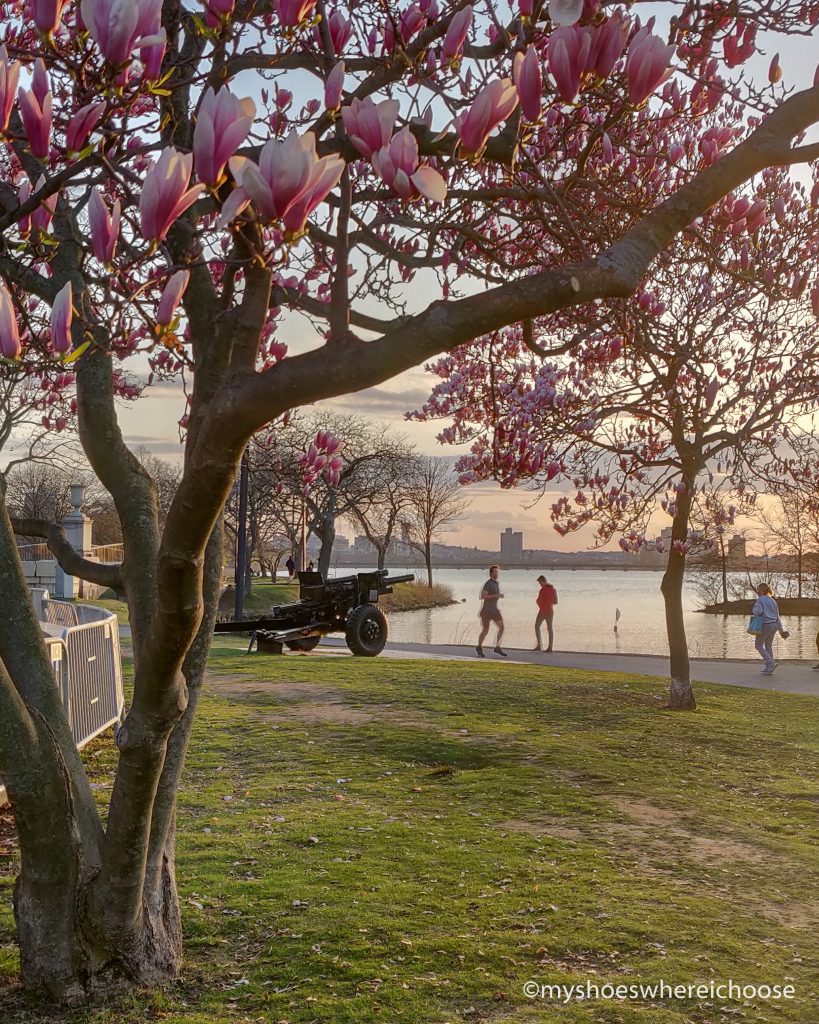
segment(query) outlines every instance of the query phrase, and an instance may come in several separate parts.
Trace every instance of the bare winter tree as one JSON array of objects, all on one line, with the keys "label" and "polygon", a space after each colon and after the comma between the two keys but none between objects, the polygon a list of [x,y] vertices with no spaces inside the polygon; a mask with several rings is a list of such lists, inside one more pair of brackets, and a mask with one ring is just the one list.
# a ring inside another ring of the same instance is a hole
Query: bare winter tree
[{"label": "bare winter tree", "polygon": [[69,487],[75,478],[61,466],[45,462],[23,462],[15,465],[6,475],[6,501],[12,515],[25,518],[46,519],[59,523],[72,511],[69,495]]},{"label": "bare winter tree", "polygon": [[369,494],[369,502],[353,504],[350,519],[363,530],[364,534],[376,551],[378,569],[384,569],[389,547],[404,516],[408,513],[412,505],[419,464],[415,448],[397,435],[392,441],[393,447],[385,446],[381,459],[368,462],[360,467],[360,476]]},{"label": "bare winter tree", "polygon": [[439,457],[427,457],[417,460],[409,491],[409,501],[402,521],[406,529],[407,541],[423,556],[426,565],[428,586],[433,587],[432,556],[432,544],[440,535],[452,531],[471,503],[449,461]]}]

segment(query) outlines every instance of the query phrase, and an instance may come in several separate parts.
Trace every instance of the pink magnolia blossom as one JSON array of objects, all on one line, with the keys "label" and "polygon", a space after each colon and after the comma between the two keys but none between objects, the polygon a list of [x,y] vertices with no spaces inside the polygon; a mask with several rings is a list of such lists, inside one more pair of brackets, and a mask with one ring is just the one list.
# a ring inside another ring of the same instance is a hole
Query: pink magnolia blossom
[{"label": "pink magnolia blossom", "polygon": [[71,330],[73,315],[73,299],[71,282],[67,282],[58,293],[53,304],[51,318],[51,348],[58,353],[63,353],[69,351],[72,345]]},{"label": "pink magnolia blossom", "polygon": [[219,219],[217,225],[220,229],[224,229],[246,209],[250,202],[250,197],[244,189],[240,187],[236,187],[231,192],[222,207]]},{"label": "pink magnolia blossom", "polygon": [[752,57],[756,51],[756,25],[738,20],[733,34],[725,36],[723,40],[723,52],[726,63],[729,68],[733,68],[743,63]]},{"label": "pink magnolia blossom", "polygon": [[218,27],[228,21],[235,7],[235,0],[204,0],[206,9],[205,16],[205,21],[208,26],[212,28]]},{"label": "pink magnolia blossom", "polygon": [[534,6],[534,0],[518,0],[518,12],[521,17],[532,17]]},{"label": "pink magnolia blossom", "polygon": [[473,13],[471,5],[463,8],[454,15],[448,27],[444,40],[441,53],[441,58],[444,63],[451,63],[460,57],[473,20]]},{"label": "pink magnolia blossom", "polygon": [[41,107],[46,96],[50,91],[50,84],[48,75],[45,64],[42,58],[37,58],[34,63],[31,81],[31,90]]},{"label": "pink magnolia blossom", "polygon": [[179,270],[169,278],[164,288],[157,307],[156,318],[157,325],[164,327],[170,326],[174,319],[176,309],[189,283],[190,275],[189,270]]},{"label": "pink magnolia blossom", "polygon": [[72,116],[66,129],[66,146],[69,152],[80,152],[85,146],[91,133],[98,124],[106,107],[105,101],[96,101],[83,107]]},{"label": "pink magnolia blossom", "polygon": [[586,70],[595,74],[603,80],[609,76],[625,50],[631,28],[631,22],[618,11],[601,23],[590,28],[591,44]]},{"label": "pink magnolia blossom", "polygon": [[0,45],[0,133],[5,132],[8,126],[17,90],[20,66],[18,62],[10,62],[5,45]]},{"label": "pink magnolia blossom", "polygon": [[[21,207],[28,201],[32,193],[32,187],[29,179],[24,179],[18,191],[18,202]],[[27,238],[31,229],[31,213],[23,217],[18,219],[16,225],[21,237]]]},{"label": "pink magnolia blossom", "polygon": [[125,63],[139,44],[150,45],[150,37],[156,36],[160,32],[162,0],[82,0],[80,8],[83,20],[91,36],[108,62],[117,66]]},{"label": "pink magnolia blossom", "polygon": [[39,32],[46,36],[50,36],[59,25],[65,0],[32,0],[31,7],[32,19]]},{"label": "pink magnolia blossom", "polygon": [[579,21],[584,11],[584,4],[583,0],[550,0],[548,9],[551,20],[554,25],[561,26],[570,26]]},{"label": "pink magnolia blossom", "polygon": [[112,263],[115,255],[119,232],[121,208],[119,200],[115,201],[110,212],[96,187],[93,187],[90,194],[88,207],[91,238],[91,246],[95,256],[101,263],[107,266]]},{"label": "pink magnolia blossom", "polygon": [[346,68],[344,61],[339,61],[333,68],[328,76],[325,84],[324,97],[325,108],[329,111],[337,111],[341,105],[341,101]]},{"label": "pink magnolia blossom", "polygon": [[634,104],[638,106],[647,100],[657,87],[669,78],[672,73],[669,63],[675,51],[674,44],[665,45],[660,38],[652,34],[648,28],[643,28],[632,39],[626,61],[626,73],[629,97]]},{"label": "pink magnolia blossom", "polygon": [[4,283],[0,279],[0,355],[9,359],[17,359],[21,352],[21,346],[13,302],[10,294]]},{"label": "pink magnolia blossom", "polygon": [[237,181],[253,202],[259,215],[266,220],[281,220],[287,232],[297,234],[302,231],[308,217],[340,179],[345,165],[343,159],[336,155],[317,158],[314,134],[309,132],[300,137],[294,129],[284,141],[272,139],[267,142],[261,152],[258,167],[249,160],[234,156],[230,161],[230,169]]},{"label": "pink magnolia blossom", "polygon": [[[337,55],[341,53],[352,35],[352,23],[338,10],[333,10],[326,21],[329,32],[333,51]],[[318,45],[322,43],[321,33],[318,26],[314,26],[313,35]]]},{"label": "pink magnolia blossom", "polygon": [[52,124],[52,95],[50,91],[46,93],[41,103],[37,98],[33,90],[26,90],[21,88],[18,93],[18,104],[26,134],[32,154],[39,159],[44,159],[49,156],[50,146],[50,136]]},{"label": "pink magnolia blossom", "polygon": [[349,106],[342,108],[341,114],[344,126],[352,144],[367,160],[371,160],[373,153],[388,145],[392,135],[400,104],[395,100],[384,100],[376,104],[369,96],[362,101],[355,97]]},{"label": "pink magnolia blossom", "polygon": [[524,54],[519,52],[515,54],[513,66],[513,76],[523,112],[528,121],[534,122],[539,120],[541,112],[542,92],[542,78],[539,55],[535,47],[531,43]]},{"label": "pink magnolia blossom", "polygon": [[162,64],[167,44],[167,34],[165,29],[161,28],[158,32],[148,38],[147,45],[140,46],[139,55],[144,71],[143,77],[148,81],[155,81],[161,77]]},{"label": "pink magnolia blossom", "polygon": [[427,14],[419,3],[413,3],[402,13],[399,24],[399,32],[403,41],[407,42],[425,26],[427,22]]},{"label": "pink magnolia blossom", "polygon": [[196,171],[200,180],[211,186],[218,183],[228,161],[245,139],[253,123],[256,111],[254,100],[248,98],[239,99],[223,87],[216,94],[211,88],[206,91],[199,108],[193,138],[193,149]]},{"label": "pink magnolia blossom", "polygon": [[438,172],[427,166],[419,167],[419,154],[417,141],[408,128],[404,128],[393,136],[389,145],[374,153],[372,159],[373,167],[385,183],[400,197],[407,200],[414,199],[420,194],[435,202],[442,202],[446,196],[446,183]]},{"label": "pink magnolia blossom", "polygon": [[492,81],[481,89],[466,114],[460,121],[458,132],[460,137],[462,153],[469,155],[479,155],[485,147],[490,133],[513,112],[518,103],[518,96],[515,87],[510,79],[506,78]]},{"label": "pink magnolia blossom", "polygon": [[158,161],[147,173],[139,200],[140,230],[146,240],[159,242],[164,238],[174,221],[193,204],[205,187],[202,183],[188,188],[192,169],[193,154],[182,154],[172,147],[167,147],[162,152]]},{"label": "pink magnolia blossom", "polygon": [[275,6],[281,25],[286,28],[292,28],[301,24],[307,17],[311,16],[316,5],[316,0],[275,0]]},{"label": "pink magnolia blossom", "polygon": [[304,231],[307,220],[314,211],[338,182],[344,167],[344,161],[339,158],[327,157],[317,163],[324,165],[313,174],[310,187],[291,207],[281,220],[287,236],[297,237]]},{"label": "pink magnolia blossom", "polygon": [[580,90],[581,80],[588,67],[592,46],[592,35],[588,28],[583,28],[576,26],[557,28],[549,38],[548,51],[548,61],[549,69],[555,81],[558,93],[565,103],[573,103]]},{"label": "pink magnolia blossom", "polygon": [[[35,230],[45,233],[50,225],[56,208],[58,196],[57,193],[53,193],[43,200],[31,216],[31,225]],[[35,183],[34,191],[38,192],[46,186],[46,180],[42,174]]]}]

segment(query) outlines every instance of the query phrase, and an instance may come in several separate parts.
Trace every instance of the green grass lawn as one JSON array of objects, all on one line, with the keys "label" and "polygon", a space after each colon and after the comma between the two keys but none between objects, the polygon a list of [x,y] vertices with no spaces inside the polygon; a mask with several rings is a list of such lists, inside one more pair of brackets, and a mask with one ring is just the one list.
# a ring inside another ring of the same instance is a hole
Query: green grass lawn
[{"label": "green grass lawn", "polygon": [[129,624],[129,610],[126,602],[113,597],[99,597],[91,599],[77,599],[76,603],[81,604],[90,605],[103,608],[117,615],[119,624]]},{"label": "green grass lawn", "polygon": [[[819,1016],[816,971],[819,917],[819,734],[814,700],[759,691],[700,685],[698,712],[679,715],[662,710],[665,683],[623,676],[505,664],[353,659],[343,656],[246,657],[232,641],[220,639],[212,658],[212,677],[199,717],[180,801],[179,876],[187,940],[185,976],[169,989],[58,1019],[99,1024],[258,1022],[266,1024],[475,1024],[719,1024],[726,1021],[815,1023]],[[778,1002],[640,1000],[559,1004],[525,998],[524,982],[570,984],[588,979],[597,984],[729,982],[796,986],[795,1000]],[[13,866],[0,834],[0,965],[0,1021],[10,1024],[44,1019],[18,992],[10,903]],[[96,785],[108,787],[114,754],[107,738],[88,747],[86,757]]]}]

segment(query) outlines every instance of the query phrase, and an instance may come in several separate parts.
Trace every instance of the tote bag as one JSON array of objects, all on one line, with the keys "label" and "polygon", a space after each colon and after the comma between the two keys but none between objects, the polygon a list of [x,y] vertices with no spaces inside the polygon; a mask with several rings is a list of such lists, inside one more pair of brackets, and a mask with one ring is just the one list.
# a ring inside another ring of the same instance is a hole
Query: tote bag
[{"label": "tote bag", "polygon": [[747,628],[747,633],[751,635],[758,635],[762,632],[763,624],[763,615],[751,615]]}]

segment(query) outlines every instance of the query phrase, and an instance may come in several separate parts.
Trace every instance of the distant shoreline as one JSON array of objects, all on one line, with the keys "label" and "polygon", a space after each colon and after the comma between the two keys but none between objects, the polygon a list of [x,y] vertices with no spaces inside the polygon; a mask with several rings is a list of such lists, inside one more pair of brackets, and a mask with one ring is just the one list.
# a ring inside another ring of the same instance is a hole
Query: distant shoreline
[{"label": "distant shoreline", "polygon": [[[645,566],[581,564],[571,565],[545,561],[541,562],[514,563],[502,561],[497,554],[490,558],[472,563],[432,563],[433,570],[477,570],[486,571],[493,558],[505,570],[523,570],[536,572],[551,571],[580,571],[642,572],[663,573],[664,567]],[[347,570],[367,570],[377,568],[376,564],[356,561],[347,563],[333,563],[334,571]],[[425,565],[402,561],[393,563],[389,568],[425,569]]]},{"label": "distant shoreline", "polygon": [[[819,616],[819,599],[813,598],[776,598],[781,615],[806,616]],[[719,615],[751,615],[754,602],[754,598],[730,601],[707,606],[696,611],[706,614]]]}]

